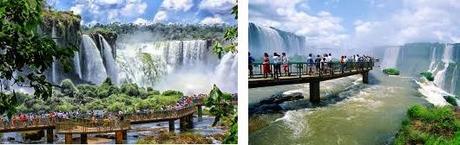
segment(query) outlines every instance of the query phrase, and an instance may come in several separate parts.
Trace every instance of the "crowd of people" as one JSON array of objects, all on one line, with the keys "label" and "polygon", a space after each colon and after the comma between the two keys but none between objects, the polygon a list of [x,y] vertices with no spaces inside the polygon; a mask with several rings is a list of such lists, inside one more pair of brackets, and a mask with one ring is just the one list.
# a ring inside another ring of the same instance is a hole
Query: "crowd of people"
[{"label": "crowd of people", "polygon": [[[14,115],[10,118],[6,115],[0,116],[1,125],[0,123],[0,128],[7,128],[23,126],[36,126],[40,125],[53,124],[59,121],[73,119],[85,119],[90,121],[95,124],[98,120],[102,120],[112,122],[124,120],[127,113],[121,111],[115,112],[108,112],[101,110],[92,110],[84,113],[79,111],[67,112],[59,112],[37,113],[22,113]],[[204,94],[200,94],[198,95],[184,96],[179,99],[176,104],[159,109],[161,110],[179,110],[188,107],[197,103],[202,100],[207,96]],[[147,110],[136,110],[135,113],[140,114],[151,113],[157,111],[153,109],[149,109]]]},{"label": "crowd of people", "polygon": [[[316,56],[310,53],[305,60],[306,64],[306,72],[308,75],[319,74],[327,74],[328,72],[333,73],[333,63],[340,64],[340,71],[343,73],[349,66],[349,68],[353,67],[359,69],[363,69],[364,65],[363,61],[364,62],[372,62],[374,58],[370,56],[356,54],[356,55],[349,56],[343,55],[337,58],[334,58],[331,53],[324,54],[322,55],[318,54]],[[290,75],[289,65],[289,61],[288,57],[284,51],[280,56],[276,51],[270,59],[269,53],[264,53],[262,61],[262,73],[265,78],[271,75],[276,79],[283,75],[288,76]],[[254,74],[253,69],[255,60],[249,52],[249,57],[248,61],[249,65],[249,74],[251,78]],[[273,71],[272,69],[271,65],[273,67]]]}]

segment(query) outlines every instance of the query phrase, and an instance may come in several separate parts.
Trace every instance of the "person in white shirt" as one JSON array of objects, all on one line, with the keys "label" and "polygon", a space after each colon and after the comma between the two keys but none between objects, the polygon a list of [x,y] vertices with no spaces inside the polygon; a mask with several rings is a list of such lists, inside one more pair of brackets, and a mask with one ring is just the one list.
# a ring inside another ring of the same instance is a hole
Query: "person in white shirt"
[{"label": "person in white shirt", "polygon": [[283,69],[285,73],[286,76],[290,75],[289,74],[289,66],[288,62],[289,64],[288,60],[289,61],[287,56],[285,52],[283,52],[281,58]]},{"label": "person in white shirt", "polygon": [[273,57],[274,69],[274,78],[276,79],[280,76],[281,70],[281,59],[279,54],[275,53],[274,53]]}]

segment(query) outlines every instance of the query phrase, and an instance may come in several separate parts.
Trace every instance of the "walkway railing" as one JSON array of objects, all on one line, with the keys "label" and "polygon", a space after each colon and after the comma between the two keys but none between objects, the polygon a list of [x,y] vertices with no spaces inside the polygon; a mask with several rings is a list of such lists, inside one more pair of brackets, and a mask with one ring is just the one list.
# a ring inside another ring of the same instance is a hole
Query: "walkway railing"
[{"label": "walkway railing", "polygon": [[133,114],[127,117],[131,122],[148,121],[167,120],[176,119],[192,114],[196,111],[196,108],[194,106],[191,106],[177,110],[167,110],[157,111],[149,113],[143,114]]},{"label": "walkway railing", "polygon": [[258,79],[262,78],[275,79],[279,79],[279,77],[314,77],[327,76],[337,74],[341,74],[349,72],[354,72],[359,71],[370,70],[374,65],[374,60],[362,62],[347,62],[343,64],[339,62],[326,62],[318,64],[319,63],[296,62],[292,62],[288,63],[288,72],[285,72],[283,64],[278,64],[280,68],[277,73],[275,69],[275,64],[269,64],[270,70],[268,74],[264,76],[264,65],[261,63],[253,63],[253,75],[249,74],[249,79]]},{"label": "walkway railing", "polygon": [[76,120],[68,120],[56,123],[56,129],[58,133],[96,133],[107,132],[111,132],[130,129],[130,121],[128,120],[124,120],[112,119],[114,120],[106,119],[92,120],[82,119],[78,119]]}]

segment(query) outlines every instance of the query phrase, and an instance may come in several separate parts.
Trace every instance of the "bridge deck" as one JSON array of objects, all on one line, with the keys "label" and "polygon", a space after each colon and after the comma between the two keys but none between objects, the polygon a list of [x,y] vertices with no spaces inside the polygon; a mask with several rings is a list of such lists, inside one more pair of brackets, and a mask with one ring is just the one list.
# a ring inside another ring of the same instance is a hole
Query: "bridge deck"
[{"label": "bridge deck", "polygon": [[[324,71],[323,69],[319,70],[315,68],[312,69],[312,72],[309,71],[311,66],[306,63],[295,63],[289,64],[289,75],[287,75],[281,67],[281,76],[275,78],[272,71],[270,73],[267,77],[263,77],[262,63],[254,64],[257,71],[251,76],[249,76],[248,86],[251,88],[271,86],[282,85],[295,84],[315,82],[329,80],[354,75],[367,73],[372,69],[373,65],[372,61],[370,62],[352,63],[348,63],[343,66],[337,63],[331,63]],[[273,65],[270,65],[271,70],[275,69]]]}]

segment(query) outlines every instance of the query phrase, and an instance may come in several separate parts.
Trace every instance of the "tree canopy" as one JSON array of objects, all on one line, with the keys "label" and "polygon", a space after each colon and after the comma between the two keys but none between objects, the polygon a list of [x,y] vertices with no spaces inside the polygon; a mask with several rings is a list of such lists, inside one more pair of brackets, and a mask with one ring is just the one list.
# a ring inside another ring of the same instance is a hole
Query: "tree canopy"
[{"label": "tree canopy", "polygon": [[[73,53],[76,49],[75,47],[71,48],[61,48],[57,46],[53,39],[48,36],[44,35],[39,32],[39,26],[43,23],[42,12],[44,5],[44,0],[0,0],[0,81],[7,81],[11,80],[14,84],[21,86],[34,88],[35,92],[34,93],[35,97],[47,98],[51,96],[52,88],[51,83],[48,82],[44,74],[45,70],[50,67],[55,60],[59,60],[64,66],[69,66],[64,68],[67,72],[71,70],[71,65],[65,65],[66,64],[70,64]],[[3,94],[5,88],[0,88],[1,98],[3,104],[5,99],[14,101],[16,99],[10,99],[15,95],[7,95]],[[0,114],[2,114],[9,111],[1,109]]]}]

